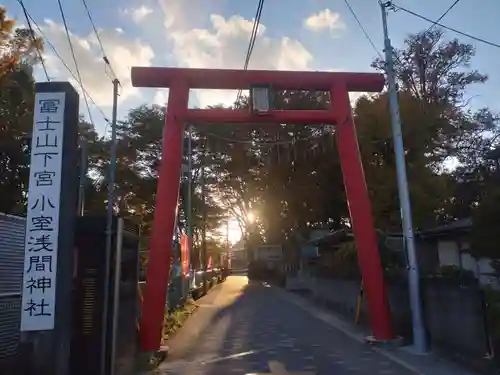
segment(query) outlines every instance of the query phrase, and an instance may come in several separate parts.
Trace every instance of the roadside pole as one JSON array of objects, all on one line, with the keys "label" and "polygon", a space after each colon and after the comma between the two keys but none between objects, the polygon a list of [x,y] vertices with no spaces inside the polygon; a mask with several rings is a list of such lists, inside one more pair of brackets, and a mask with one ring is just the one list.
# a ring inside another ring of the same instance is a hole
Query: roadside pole
[{"label": "roadside pole", "polygon": [[[113,79],[113,100],[112,115],[111,134],[110,157],[110,161],[108,181],[108,197],[107,208],[106,245],[105,274],[105,285],[104,290],[105,296],[103,306],[103,326],[107,325],[109,302],[109,297],[111,286],[109,284],[110,277],[109,277],[111,261],[111,256],[113,233],[113,218],[114,210],[116,170],[117,158],[117,114],[118,88],[120,84],[118,79]],[[106,361],[105,357],[106,351],[103,350],[101,356],[101,365],[102,363],[101,373],[104,374]],[[102,347],[106,347],[107,334],[102,334]]]},{"label": "roadside pole", "polygon": [[410,305],[412,312],[413,340],[415,352],[424,354],[428,351],[426,332],[423,317],[420,287],[420,279],[418,259],[415,246],[412,220],[412,216],[408,184],[401,122],[400,118],[396,80],[393,63],[393,51],[388,33],[387,18],[387,8],[391,6],[391,2],[387,2],[379,1],[382,13],[382,18],[384,37],[384,49],[386,61],[386,70],[388,85],[388,93],[396,164],[399,198],[401,210],[404,244],[407,252],[408,266],[408,277],[410,301]]}]

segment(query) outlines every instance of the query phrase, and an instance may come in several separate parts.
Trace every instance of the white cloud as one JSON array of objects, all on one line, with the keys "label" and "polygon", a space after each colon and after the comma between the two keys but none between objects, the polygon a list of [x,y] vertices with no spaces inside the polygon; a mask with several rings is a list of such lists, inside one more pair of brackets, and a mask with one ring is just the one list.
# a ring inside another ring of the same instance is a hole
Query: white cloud
[{"label": "white cloud", "polygon": [[[227,19],[217,14],[210,14],[211,24],[209,28],[190,28],[176,27],[174,23],[168,31],[167,35],[173,43],[173,55],[179,66],[194,68],[226,68],[241,69],[243,66],[253,25],[253,22],[235,14]],[[309,69],[313,58],[310,52],[297,40],[286,37],[280,38],[272,38],[265,36],[266,26],[260,25],[249,67],[251,69],[302,70]],[[233,103],[236,97],[236,93],[222,90],[199,90],[197,96],[201,106],[220,103],[228,105]]]},{"label": "white cloud", "polygon": [[[130,66],[150,66],[154,55],[152,48],[138,40],[128,40],[121,30],[111,29],[99,30],[99,35],[111,65],[122,86],[119,99],[121,101],[138,94],[138,89],[131,87]],[[108,106],[112,104],[112,85],[102,58],[102,53],[94,34],[81,36],[70,34],[84,87],[96,103],[100,106]],[[76,76],[76,71],[64,28],[60,25],[50,20],[46,20],[42,28],[47,37],[55,47],[63,59]],[[80,92],[78,82],[74,80],[57,57],[47,48],[45,56],[48,70],[52,78],[63,79],[69,79]]]},{"label": "white cloud", "polygon": [[345,28],[345,26],[340,17],[340,13],[334,12],[327,8],[323,10],[313,14],[304,21],[304,27],[312,31],[317,32],[327,30],[332,33],[335,31]]},{"label": "white cloud", "polygon": [[[242,68],[245,58],[252,27],[252,22],[239,16],[234,15],[227,19],[220,15],[212,14],[210,18],[211,22],[211,28],[173,31],[170,35],[174,43],[173,53],[180,65],[192,68],[208,67],[213,68]],[[249,68],[254,69],[289,69],[294,70],[307,68],[313,57],[300,42],[286,37],[275,39],[264,37],[266,26],[260,25]]]},{"label": "white cloud", "polygon": [[[154,7],[154,16],[150,18],[151,22],[141,24],[145,34],[158,35],[158,28],[163,27],[166,44],[169,48],[161,51],[171,64],[182,67],[196,68],[242,69],[254,20],[246,19],[239,15],[225,17],[214,12],[220,5],[219,0],[190,0],[190,7],[185,7],[185,0],[156,0],[158,7]],[[297,70],[311,70],[313,61],[313,56],[299,40],[288,37],[271,37],[267,35],[266,26],[261,24],[258,33],[249,68],[254,69]],[[236,92],[227,90],[193,90],[192,96],[196,98],[201,107],[217,104],[232,105],[236,97]],[[164,104],[167,98],[164,90],[157,90],[154,101],[157,104]],[[163,45],[160,38],[158,45]],[[129,17],[133,16],[129,11]]]},{"label": "white cloud", "polygon": [[368,95],[370,95],[370,93],[364,92],[350,92],[349,95],[351,105],[353,108],[355,107],[358,100],[362,97]]},{"label": "white cloud", "polygon": [[141,7],[135,8],[129,8],[122,10],[123,14],[125,15],[129,15],[135,23],[139,24],[140,23],[145,20],[147,16],[153,13],[153,9],[148,7],[144,5],[139,6]]},{"label": "white cloud", "polygon": [[156,91],[153,101],[153,104],[161,106],[166,106],[168,99],[169,90],[167,89],[162,89]]}]

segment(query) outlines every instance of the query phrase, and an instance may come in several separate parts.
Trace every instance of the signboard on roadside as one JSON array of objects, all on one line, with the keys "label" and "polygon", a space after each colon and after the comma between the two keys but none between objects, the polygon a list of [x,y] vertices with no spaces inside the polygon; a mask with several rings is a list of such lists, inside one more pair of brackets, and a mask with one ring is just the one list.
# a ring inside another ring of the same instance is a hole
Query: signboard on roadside
[{"label": "signboard on roadside", "polygon": [[24,267],[22,292],[21,331],[37,331],[54,329],[54,320],[56,300],[56,288],[61,190],[61,176],[62,172],[65,98],[65,92],[41,92],[35,94],[34,120],[31,147],[31,160],[27,208]]}]

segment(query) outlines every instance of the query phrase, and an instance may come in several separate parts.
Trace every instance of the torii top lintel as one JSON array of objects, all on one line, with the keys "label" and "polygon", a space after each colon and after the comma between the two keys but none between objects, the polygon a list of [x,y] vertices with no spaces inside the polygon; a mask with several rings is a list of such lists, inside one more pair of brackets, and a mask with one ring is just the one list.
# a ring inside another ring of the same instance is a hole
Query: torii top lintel
[{"label": "torii top lintel", "polygon": [[131,72],[132,86],[140,87],[170,88],[175,81],[182,80],[192,89],[227,89],[231,90],[248,89],[253,85],[270,85],[273,89],[282,90],[288,89],[292,90],[297,89],[309,90],[328,91],[336,84],[342,85],[350,92],[380,92],[384,85],[384,75],[376,73],[326,72],[322,71],[293,71],[259,70],[198,69],[159,67],[132,67]]}]

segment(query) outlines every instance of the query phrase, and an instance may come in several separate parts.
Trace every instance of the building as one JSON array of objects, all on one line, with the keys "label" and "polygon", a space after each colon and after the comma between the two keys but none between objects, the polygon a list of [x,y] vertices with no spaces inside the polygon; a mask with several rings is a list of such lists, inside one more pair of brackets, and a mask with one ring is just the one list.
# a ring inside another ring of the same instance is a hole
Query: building
[{"label": "building", "polygon": [[229,251],[230,255],[231,263],[231,268],[235,269],[246,268],[248,267],[248,257],[245,240],[241,238],[236,244],[232,245]]},{"label": "building", "polygon": [[481,258],[477,259],[471,255],[470,251],[471,247],[470,241],[470,237],[472,229],[472,218],[457,220],[447,224],[419,232],[418,241],[418,245],[419,251],[424,251],[434,254],[437,267],[450,266],[454,266],[471,272],[477,277],[481,284],[486,285],[499,286],[498,278],[491,264],[491,259],[487,258]]},{"label": "building", "polygon": [[[483,285],[491,285],[500,288],[500,283],[494,269],[491,265],[491,259],[485,258],[477,259],[470,254],[470,239],[472,228],[472,218],[466,218],[424,230],[415,233],[415,242],[420,271],[424,273],[437,273],[443,266],[453,266],[473,273]],[[336,231],[318,230],[311,232],[308,240],[302,244],[300,254],[303,265],[305,260],[309,262],[314,259],[316,264],[329,264],[332,256],[342,243],[354,241],[353,232],[348,228]],[[379,247],[385,247],[403,255],[407,259],[406,253],[401,233],[385,233],[379,232]]]}]

